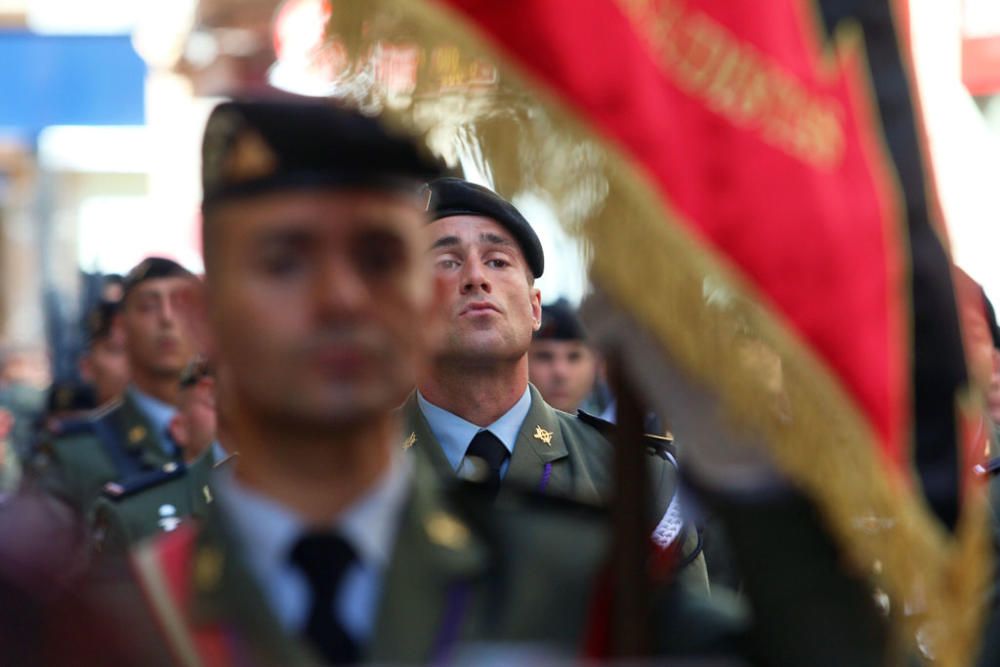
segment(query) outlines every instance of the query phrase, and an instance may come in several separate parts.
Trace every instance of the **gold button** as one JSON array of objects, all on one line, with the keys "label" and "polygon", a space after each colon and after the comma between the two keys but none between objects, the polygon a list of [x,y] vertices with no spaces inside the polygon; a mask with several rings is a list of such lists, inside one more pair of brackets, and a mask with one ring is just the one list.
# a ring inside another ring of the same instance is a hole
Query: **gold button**
[{"label": "gold button", "polygon": [[428,518],[425,528],[429,538],[437,545],[454,550],[462,549],[468,544],[470,533],[466,525],[454,517],[443,512],[436,512]]},{"label": "gold button", "polygon": [[204,590],[216,589],[221,579],[223,562],[223,556],[219,551],[213,548],[203,548],[198,552],[195,564],[195,580],[199,589]]}]

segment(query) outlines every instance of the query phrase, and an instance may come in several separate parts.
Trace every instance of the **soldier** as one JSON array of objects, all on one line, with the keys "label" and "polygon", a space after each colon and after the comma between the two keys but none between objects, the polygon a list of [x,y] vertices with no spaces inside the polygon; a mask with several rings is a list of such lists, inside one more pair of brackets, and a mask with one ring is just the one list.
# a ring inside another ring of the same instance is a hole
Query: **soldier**
[{"label": "soldier", "polygon": [[119,398],[126,389],[130,378],[124,328],[115,324],[119,303],[112,301],[101,301],[89,313],[86,320],[87,345],[79,363],[80,377],[93,386],[98,406],[104,406]]},{"label": "soldier", "polygon": [[[432,363],[403,409],[408,423],[408,444],[425,449],[441,475],[482,476],[497,490],[502,481],[588,502],[605,503],[610,499],[612,447],[599,430],[609,431],[614,426],[586,414],[571,415],[552,408],[529,382],[529,351],[533,333],[541,327],[541,295],[534,282],[544,270],[543,247],[531,226],[513,205],[485,188],[451,176],[430,183],[428,242],[433,270],[445,289],[444,323]],[[696,531],[683,523],[677,498],[678,482],[676,465],[660,439],[651,438],[645,444],[654,455],[650,460],[654,498],[654,540],[663,548],[679,538],[685,548],[686,578],[707,590],[707,578]]]},{"label": "soldier", "polygon": [[105,484],[127,480],[135,476],[176,467],[180,453],[169,437],[168,426],[176,410],[179,375],[195,353],[193,339],[178,313],[178,300],[194,278],[190,272],[171,260],[151,256],[144,260],[126,276],[119,319],[126,336],[126,348],[133,379],[123,396],[90,419],[64,431],[60,436],[42,445],[34,466],[41,486],[85,515]]},{"label": "soldier", "polygon": [[200,359],[190,363],[182,375],[179,384],[178,409],[169,426],[170,434],[182,453],[178,464],[120,481],[105,483],[100,500],[95,503],[91,518],[93,547],[102,552],[120,553],[133,543],[160,532],[171,532],[188,520],[202,518],[213,501],[209,472],[227,460],[216,441],[215,382],[207,363]]},{"label": "soldier", "polygon": [[600,360],[596,352],[588,343],[586,333],[574,310],[563,298],[542,308],[542,322],[540,328],[533,334],[529,355],[529,380],[539,391],[543,399],[553,407],[569,414],[575,414],[579,408],[594,414],[600,414],[606,406],[591,400],[598,385]]}]

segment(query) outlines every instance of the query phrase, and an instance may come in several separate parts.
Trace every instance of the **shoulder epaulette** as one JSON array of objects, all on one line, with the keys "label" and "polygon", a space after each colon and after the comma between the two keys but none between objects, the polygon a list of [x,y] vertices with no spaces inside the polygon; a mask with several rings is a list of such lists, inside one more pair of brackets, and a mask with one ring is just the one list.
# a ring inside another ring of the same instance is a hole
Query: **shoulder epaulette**
[{"label": "shoulder epaulette", "polygon": [[[645,433],[643,437],[645,444],[656,454],[664,458],[668,457],[672,459],[676,457],[676,449],[672,437],[663,436]],[[582,410],[578,410],[576,415],[579,420],[595,429],[607,438],[611,438],[617,430],[617,425],[611,422],[590,414]]]},{"label": "shoulder epaulette", "polygon": [[178,463],[167,463],[162,468],[148,472],[123,480],[106,483],[102,490],[103,497],[113,501],[119,501],[128,497],[155,487],[159,485],[183,476],[187,469],[185,465]]},{"label": "shoulder epaulette", "polygon": [[612,422],[603,419],[587,412],[579,408],[576,415],[578,419],[602,433],[604,435],[611,435],[616,429],[616,425]]}]

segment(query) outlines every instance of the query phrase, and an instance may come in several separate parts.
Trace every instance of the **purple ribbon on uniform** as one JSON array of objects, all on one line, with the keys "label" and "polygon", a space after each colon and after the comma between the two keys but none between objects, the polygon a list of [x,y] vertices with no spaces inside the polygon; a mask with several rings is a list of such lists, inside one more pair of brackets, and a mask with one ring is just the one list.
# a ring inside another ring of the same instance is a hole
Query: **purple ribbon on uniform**
[{"label": "purple ribbon on uniform", "polygon": [[429,664],[436,666],[442,666],[447,664],[452,649],[458,639],[460,626],[465,613],[470,591],[468,582],[461,581],[453,584],[449,588],[442,624],[435,640],[431,659]]},{"label": "purple ribbon on uniform", "polygon": [[538,488],[538,492],[544,492],[549,482],[551,476],[552,466],[551,462],[545,463],[541,479]]}]

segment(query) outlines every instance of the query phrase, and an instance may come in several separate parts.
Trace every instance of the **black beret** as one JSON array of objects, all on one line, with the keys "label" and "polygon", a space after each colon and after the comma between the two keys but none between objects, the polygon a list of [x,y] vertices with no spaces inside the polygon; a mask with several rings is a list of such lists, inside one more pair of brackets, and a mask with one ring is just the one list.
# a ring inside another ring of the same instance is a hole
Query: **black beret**
[{"label": "black beret", "polygon": [[178,277],[193,278],[193,274],[175,261],[165,258],[153,256],[144,259],[127,274],[124,279],[124,291],[122,299],[124,301],[135,287],[145,281],[154,279]]},{"label": "black beret", "polygon": [[586,340],[587,336],[581,321],[576,312],[564,298],[542,308],[542,316],[540,328],[533,335],[533,339],[558,340]]},{"label": "black beret", "polygon": [[391,133],[376,119],[320,99],[285,95],[268,99],[229,101],[216,106],[207,121],[202,148],[203,211],[222,201],[281,189],[359,187],[418,192],[422,183],[444,173],[442,164],[412,138]]},{"label": "black beret", "polygon": [[113,301],[101,300],[87,313],[85,324],[85,333],[87,345],[91,345],[95,342],[106,337],[110,334],[112,324],[115,316],[119,309],[119,302]]},{"label": "black beret", "polygon": [[450,177],[442,177],[428,184],[431,192],[428,208],[432,221],[447,217],[466,215],[487,217],[494,220],[508,230],[518,242],[534,277],[540,277],[544,269],[544,254],[540,241],[530,224],[513,205],[489,189],[458,178]]}]

